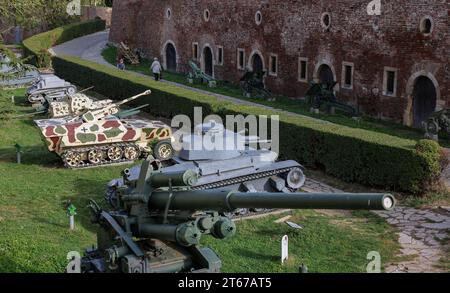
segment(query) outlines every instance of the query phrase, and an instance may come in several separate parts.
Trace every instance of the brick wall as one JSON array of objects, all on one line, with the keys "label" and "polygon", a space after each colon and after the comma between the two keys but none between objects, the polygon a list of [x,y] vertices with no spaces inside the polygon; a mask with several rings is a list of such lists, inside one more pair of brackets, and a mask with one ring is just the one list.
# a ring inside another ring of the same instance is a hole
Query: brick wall
[{"label": "brick wall", "polygon": [[111,22],[112,8],[106,7],[87,6],[83,6],[82,9],[82,13],[81,18],[83,21],[95,19],[93,18],[98,17],[106,21],[106,26],[109,27],[111,26]]},{"label": "brick wall", "polygon": [[[368,16],[366,8],[370,0],[285,0],[281,1],[273,0],[224,1],[218,0],[172,0],[162,1],[140,0],[123,0],[114,2],[110,40],[116,42],[124,41],[137,48],[141,49],[150,57],[160,57],[164,62],[166,45],[169,41],[174,44],[177,54],[177,70],[185,73],[187,61],[192,58],[192,42],[198,42],[200,56],[207,45],[212,49],[215,63],[214,74],[216,78],[237,82],[245,71],[237,69],[237,48],[245,49],[245,66],[251,65],[251,54],[256,51],[263,59],[265,69],[269,67],[271,53],[278,56],[278,76],[266,76],[265,83],[270,90],[293,97],[303,96],[309,84],[298,80],[299,57],[308,59],[307,67],[308,81],[318,78],[319,65],[325,63],[332,69],[338,85],[336,89],[338,98],[358,106],[360,110],[373,116],[411,124],[414,82],[418,76],[425,75],[434,83],[437,91],[437,109],[450,105],[450,32],[449,9],[447,0],[382,0],[382,15]],[[393,67],[397,71],[396,96],[383,95],[384,67]],[[342,74],[343,61],[354,64],[353,88],[349,89],[342,86]],[[420,32],[421,19],[429,16],[433,26],[431,34],[427,35]],[[224,47],[224,65],[217,65],[218,46]],[[321,23],[323,13],[329,13],[330,25],[327,30]],[[256,24],[255,13],[261,11],[262,21],[260,25]],[[205,9],[209,10],[209,21],[205,21]]]}]

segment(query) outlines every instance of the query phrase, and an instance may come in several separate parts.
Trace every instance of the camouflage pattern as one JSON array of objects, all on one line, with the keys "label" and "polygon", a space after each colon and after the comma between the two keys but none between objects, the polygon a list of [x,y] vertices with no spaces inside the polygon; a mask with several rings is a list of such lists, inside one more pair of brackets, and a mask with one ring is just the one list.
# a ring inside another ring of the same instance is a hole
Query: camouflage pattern
[{"label": "camouflage pattern", "polygon": [[[67,97],[67,101],[52,102],[49,106],[49,118],[58,118],[70,116],[79,116],[91,110],[96,110],[104,108],[113,103],[113,101],[109,99],[105,100],[95,101],[87,96],[80,93],[75,94],[75,95]],[[111,112],[112,115],[119,113],[119,108],[115,107]]]},{"label": "camouflage pattern", "polygon": [[[159,121],[149,121],[137,119],[120,119],[112,115],[119,104],[112,104],[100,110],[89,111],[80,116],[39,120],[34,121],[40,129],[49,150],[56,153],[62,158],[67,168],[79,168],[110,164],[133,161],[142,156],[152,155],[156,158],[163,160],[172,159],[173,149],[171,145],[172,131],[170,127]],[[121,102],[123,103],[149,93],[149,91]]]}]

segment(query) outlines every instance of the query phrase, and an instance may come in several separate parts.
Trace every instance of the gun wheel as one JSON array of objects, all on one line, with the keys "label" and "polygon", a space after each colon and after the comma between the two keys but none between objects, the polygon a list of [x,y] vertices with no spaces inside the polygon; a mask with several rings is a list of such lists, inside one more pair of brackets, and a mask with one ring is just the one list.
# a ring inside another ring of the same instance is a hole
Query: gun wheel
[{"label": "gun wheel", "polygon": [[171,159],[173,155],[174,151],[170,142],[166,141],[160,141],[162,142],[157,143],[155,147],[153,152],[156,159],[162,161]]},{"label": "gun wheel", "polygon": [[121,159],[123,155],[123,152],[121,148],[116,146],[112,147],[110,147],[107,151],[107,155],[110,160],[113,161],[117,161]]},{"label": "gun wheel", "polygon": [[431,134],[433,135],[437,135],[438,134],[440,129],[439,128],[439,124],[434,121],[429,121],[426,125],[426,131]]},{"label": "gun wheel", "polygon": [[103,157],[103,154],[101,150],[99,150],[93,149],[88,152],[88,159],[90,163],[94,164],[98,164],[102,161]]},{"label": "gun wheel", "polygon": [[139,158],[140,154],[139,150],[134,146],[129,146],[124,149],[124,155],[127,160],[131,160],[133,161]]},{"label": "gun wheel", "polygon": [[81,158],[81,154],[68,151],[64,156],[64,160],[67,166],[73,168],[77,167],[81,164],[82,160]]}]

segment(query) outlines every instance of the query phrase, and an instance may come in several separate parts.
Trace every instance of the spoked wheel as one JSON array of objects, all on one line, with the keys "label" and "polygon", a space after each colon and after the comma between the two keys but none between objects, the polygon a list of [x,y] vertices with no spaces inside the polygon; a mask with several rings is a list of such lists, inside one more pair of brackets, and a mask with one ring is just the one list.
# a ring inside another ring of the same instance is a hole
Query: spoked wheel
[{"label": "spoked wheel", "polygon": [[140,154],[140,152],[138,148],[134,146],[129,146],[124,149],[124,155],[127,160],[133,161],[139,158]]},{"label": "spoked wheel", "polygon": [[70,152],[66,152],[64,156],[64,160],[67,166],[71,168],[75,168],[80,166],[82,162],[81,154],[69,151]]},{"label": "spoked wheel", "polygon": [[123,151],[120,147],[114,146],[115,147],[110,147],[107,152],[107,154],[108,158],[112,161],[117,161],[121,159],[123,155]]},{"label": "spoked wheel", "polygon": [[161,141],[155,145],[153,153],[154,153],[154,157],[159,160],[162,161],[171,159],[173,157],[174,151],[172,146],[170,142],[166,141]]},{"label": "spoked wheel", "polygon": [[94,164],[98,164],[102,161],[103,157],[103,154],[101,150],[99,150],[93,149],[88,152],[88,159],[90,163]]}]

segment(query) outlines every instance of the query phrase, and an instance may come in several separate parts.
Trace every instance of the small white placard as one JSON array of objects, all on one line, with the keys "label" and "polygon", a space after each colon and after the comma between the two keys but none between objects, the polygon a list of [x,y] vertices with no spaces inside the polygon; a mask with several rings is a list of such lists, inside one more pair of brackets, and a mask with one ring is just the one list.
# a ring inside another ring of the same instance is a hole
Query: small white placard
[{"label": "small white placard", "polygon": [[284,262],[288,260],[288,236],[286,235],[282,237],[281,246],[281,261],[283,265],[284,263]]}]

